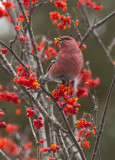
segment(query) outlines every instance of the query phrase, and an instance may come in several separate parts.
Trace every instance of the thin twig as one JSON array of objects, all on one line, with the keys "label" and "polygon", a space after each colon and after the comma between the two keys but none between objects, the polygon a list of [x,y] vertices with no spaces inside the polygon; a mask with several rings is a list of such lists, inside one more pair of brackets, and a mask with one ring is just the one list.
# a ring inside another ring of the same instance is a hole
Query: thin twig
[{"label": "thin twig", "polygon": [[82,41],[82,37],[78,29],[78,28],[73,20],[70,22],[72,22],[74,29],[79,40]]},{"label": "thin twig", "polygon": [[43,6],[47,4],[49,1],[50,0],[43,0],[43,1],[35,5],[35,7]]},{"label": "thin twig", "polygon": [[90,33],[91,32],[93,31],[95,23],[95,22],[94,20],[94,24],[88,28],[88,30],[85,34],[82,40],[81,41],[79,48],[81,48],[85,40],[86,40]]},{"label": "thin twig", "polygon": [[112,41],[108,47],[108,53],[109,51],[109,55],[112,49],[114,45],[115,47],[115,36]]},{"label": "thin twig", "polygon": [[94,28],[97,28],[103,24],[107,21],[111,19],[109,18],[113,18],[111,17],[115,16],[115,11],[112,12],[104,18],[94,25]]},{"label": "thin twig", "polygon": [[[99,36],[95,29],[93,30],[93,34],[101,48],[102,48],[103,52],[105,55],[109,63],[110,63],[114,70],[115,70],[115,66],[111,57],[109,54],[108,50],[107,49],[100,38],[99,37]],[[80,5],[81,7],[82,12],[86,20],[88,28],[89,27],[91,26],[89,20],[88,15],[86,11],[86,9],[84,5]]]},{"label": "thin twig", "polygon": [[101,136],[103,132],[105,121],[106,114],[108,109],[110,100],[113,90],[115,86],[115,74],[111,84],[107,97],[104,110],[101,121],[100,126],[99,132],[97,137],[96,140],[94,147],[94,148],[91,160],[95,160],[95,158],[97,150]]},{"label": "thin twig", "polygon": [[97,96],[96,98],[93,94],[92,97],[92,98],[94,105],[94,125],[97,126],[97,118],[98,106],[98,101]]},{"label": "thin twig", "polygon": [[3,152],[0,148],[0,152],[6,160],[12,160]]},{"label": "thin twig", "polygon": [[65,160],[68,160],[69,156],[67,149],[67,147],[66,147],[61,134],[60,130],[57,129],[56,131],[58,140],[59,140],[59,143],[61,147],[63,154],[65,158]]},{"label": "thin twig", "polygon": [[[30,29],[32,22],[32,2],[33,1],[29,0],[29,25],[28,23]],[[33,7],[34,9],[34,6]]]},{"label": "thin twig", "polygon": [[16,59],[24,68],[27,73],[28,71],[28,69],[25,65],[17,55],[12,49],[8,47],[5,43],[0,40],[0,44],[1,44],[11,52]]},{"label": "thin twig", "polygon": [[39,142],[33,127],[30,116],[29,119],[29,121],[32,132],[37,146],[37,160],[40,160],[40,142]]},{"label": "thin twig", "polygon": [[114,70],[115,70],[115,66],[113,62],[113,60],[110,55],[107,49],[100,38],[99,37],[99,36],[95,30],[93,32],[94,36],[96,39],[101,48],[102,48],[103,52],[105,55],[108,61],[111,65]]}]

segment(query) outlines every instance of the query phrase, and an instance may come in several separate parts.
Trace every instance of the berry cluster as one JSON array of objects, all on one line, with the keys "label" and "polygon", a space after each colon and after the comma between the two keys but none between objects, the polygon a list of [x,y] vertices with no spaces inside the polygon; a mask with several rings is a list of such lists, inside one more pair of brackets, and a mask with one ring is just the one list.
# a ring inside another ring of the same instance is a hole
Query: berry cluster
[{"label": "berry cluster", "polygon": [[[78,98],[83,97],[87,97],[88,96],[88,92],[91,86],[92,87],[96,87],[98,84],[99,86],[100,80],[98,77],[96,79],[92,79],[92,75],[91,70],[87,69],[83,69],[79,75],[78,74],[79,84],[77,90],[77,96]],[[74,84],[74,80],[71,84],[73,85]]]},{"label": "berry cluster", "polygon": [[34,119],[33,122],[33,126],[37,127],[35,128],[39,130],[42,126],[43,127],[44,124],[42,124],[44,123],[40,121],[42,121],[42,117],[40,116],[39,115],[38,119]]},{"label": "berry cluster", "polygon": [[54,5],[58,8],[62,8],[63,11],[66,11],[67,9],[67,5],[66,0],[57,0],[59,1],[54,1]]},{"label": "berry cluster", "polygon": [[12,9],[10,8],[14,6],[13,5],[11,1],[6,1],[8,2],[2,2],[3,7],[4,5],[8,10]]},{"label": "berry cluster", "polygon": [[[71,22],[71,17],[69,16],[60,15],[59,12],[55,11],[54,12],[50,12],[50,17],[54,23],[55,25],[56,23],[58,28],[59,27],[61,29],[63,29],[70,28]],[[59,23],[57,24],[57,20],[59,20],[63,23]]]},{"label": "berry cluster", "polygon": [[7,132],[9,132],[13,133],[18,131],[19,127],[18,125],[11,124],[7,124],[5,129],[6,129]]},{"label": "berry cluster", "polygon": [[6,54],[8,51],[8,49],[6,48],[2,48],[1,50],[2,54]]},{"label": "berry cluster", "polygon": [[81,128],[86,127],[90,127],[92,125],[91,122],[87,122],[87,120],[85,119],[80,119],[82,120],[78,120],[76,123],[76,127],[75,125],[76,128],[81,127]]},{"label": "berry cluster", "polygon": [[94,125],[92,130],[89,129],[91,128],[92,124],[91,122],[87,122],[87,120],[86,119],[82,119],[77,121],[75,126],[76,128],[80,127],[81,129],[77,132],[77,136],[80,138],[81,142],[80,144],[81,144],[86,148],[88,149],[90,147],[89,143],[91,142],[87,141],[87,139],[90,135],[91,137],[93,133],[94,135],[96,131],[96,125],[95,127]]},{"label": "berry cluster", "polygon": [[51,144],[51,147],[49,148],[41,148],[40,151],[41,153],[46,152],[51,152],[51,151],[55,153],[56,152],[61,148],[59,146],[55,144]]},{"label": "berry cluster", "polygon": [[14,143],[11,139],[3,137],[0,137],[0,149],[1,149],[7,153],[7,154],[14,155],[19,155],[20,151],[19,147]]},{"label": "berry cluster", "polygon": [[103,7],[103,5],[101,4],[97,4],[96,1],[88,0],[78,0],[78,2],[76,4],[77,8],[80,8],[80,5],[83,4],[84,4],[88,7],[92,8],[97,11],[100,11]]},{"label": "berry cluster", "polygon": [[30,73],[30,74],[27,73],[22,65],[20,64],[19,68],[18,66],[17,69],[18,73],[17,71],[18,78],[15,77],[14,80],[16,83],[30,88],[31,89],[35,89],[40,87],[40,85],[37,81],[36,73],[31,71],[31,68],[33,68],[28,66],[28,65],[25,66],[29,69]]},{"label": "berry cluster", "polygon": [[19,40],[25,42],[26,42],[27,38],[28,37],[25,37],[21,35],[20,34]]},{"label": "berry cluster", "polygon": [[16,30],[20,30],[21,28],[21,26],[19,25],[15,25],[14,28]]},{"label": "berry cluster", "polygon": [[[29,0],[23,0],[23,3],[22,3],[25,7],[29,7]],[[31,0],[31,1],[33,4],[39,0]]]},{"label": "berry cluster", "polygon": [[62,22],[63,23],[58,23],[57,26],[58,27],[61,29],[65,29],[68,28],[69,30],[71,23],[71,17],[70,16],[66,16],[62,15],[61,14],[60,19]]},{"label": "berry cluster", "polygon": [[[19,17],[17,19],[20,24],[25,21],[24,17],[22,13],[23,12],[20,12]],[[29,11],[27,9],[25,12],[27,18],[27,22],[29,22]]]},{"label": "berry cluster", "polygon": [[33,110],[29,107],[27,110],[27,117],[29,117],[34,116],[35,112],[34,110]]},{"label": "berry cluster", "polygon": [[[46,42],[45,41],[41,41],[41,43],[40,44],[36,44],[36,47],[38,51],[38,54],[40,58],[42,61],[42,63],[46,62],[44,61],[49,59],[56,56],[57,54],[56,50],[52,47],[48,46],[46,46]],[[33,47],[32,49],[32,53],[34,53]]]},{"label": "berry cluster", "polygon": [[65,86],[62,84],[60,84],[59,89],[55,89],[53,92],[53,97],[58,101],[60,101],[60,98],[64,97],[63,98],[64,101],[60,102],[58,102],[61,108],[65,107],[64,108],[64,110],[63,110],[65,114],[66,115],[70,115],[77,114],[78,110],[79,106],[80,108],[80,103],[77,107],[77,103],[76,105],[78,98],[72,98],[73,89],[70,88],[70,86],[66,86],[65,84]]},{"label": "berry cluster", "polygon": [[6,17],[9,22],[11,22],[10,15],[9,17],[8,13],[6,9],[2,9],[0,6],[0,18]]},{"label": "berry cluster", "polygon": [[15,104],[18,105],[22,102],[20,101],[18,96],[17,93],[13,92],[3,91],[4,92],[0,92],[0,101],[9,101],[7,102],[11,101]]},{"label": "berry cluster", "polygon": [[57,22],[57,20],[61,19],[60,18],[60,13],[57,11],[53,11],[55,12],[50,12],[50,17],[52,20],[55,25]]}]

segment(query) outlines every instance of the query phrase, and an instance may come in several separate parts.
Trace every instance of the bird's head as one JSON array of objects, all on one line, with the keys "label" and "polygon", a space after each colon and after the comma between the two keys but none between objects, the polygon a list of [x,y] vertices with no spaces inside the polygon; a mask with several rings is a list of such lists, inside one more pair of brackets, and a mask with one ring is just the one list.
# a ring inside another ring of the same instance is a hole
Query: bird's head
[{"label": "bird's head", "polygon": [[72,46],[77,44],[74,38],[67,36],[61,36],[63,37],[55,38],[54,39],[55,45],[59,46],[61,48],[65,48],[66,46],[66,49],[72,47]]}]

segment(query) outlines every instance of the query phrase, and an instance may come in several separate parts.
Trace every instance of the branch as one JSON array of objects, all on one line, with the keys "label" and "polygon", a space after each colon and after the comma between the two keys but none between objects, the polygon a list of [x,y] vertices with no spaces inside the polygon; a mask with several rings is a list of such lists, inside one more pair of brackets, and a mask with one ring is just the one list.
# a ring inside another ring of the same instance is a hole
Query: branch
[{"label": "branch", "polygon": [[108,52],[110,53],[113,47],[114,45],[115,47],[115,36],[112,41],[108,47]]},{"label": "branch", "polygon": [[[95,29],[93,30],[93,34],[101,48],[102,48],[103,52],[105,55],[109,63],[110,63],[114,70],[115,70],[115,66],[111,57],[109,54],[108,50],[107,49],[100,38],[99,37]],[[87,13],[84,5],[80,5],[81,7],[82,12],[86,20],[88,28],[89,27],[91,26],[89,21],[88,14]]]},{"label": "branch", "polygon": [[32,132],[37,146],[37,160],[40,160],[40,142],[38,142],[38,139],[35,133],[31,120],[30,116],[29,118],[29,121]]},{"label": "branch", "polygon": [[57,133],[56,131],[57,135],[57,137],[60,145],[63,152],[63,154],[66,160],[68,160],[69,156],[69,154],[67,150],[67,147],[66,147],[61,134],[60,130],[56,129]]},{"label": "branch", "polygon": [[[28,30],[30,38],[30,40],[34,50],[34,52],[37,56],[38,50],[37,52],[36,44],[34,36],[33,31],[31,27],[28,22],[27,16],[26,15],[25,10],[20,0],[17,0],[18,6],[19,4],[20,10],[21,10],[25,20],[26,26]],[[38,56],[36,59],[38,67],[38,70],[40,75],[43,74],[43,68],[40,60]]]},{"label": "branch", "polygon": [[78,28],[73,20],[72,19],[72,23],[77,36],[79,37],[77,38],[81,41],[82,41],[82,37],[78,29]]},{"label": "branch", "polygon": [[115,16],[115,11],[112,12],[104,18],[94,25],[94,28],[97,28],[103,24],[107,21],[112,17]]},{"label": "branch", "polygon": [[44,0],[38,4],[35,5],[35,7],[43,6],[47,4],[49,1],[50,0]]},{"label": "branch", "polygon": [[[62,127],[61,126],[61,125],[57,123],[52,119],[44,108],[39,101],[36,100],[34,95],[28,90],[27,89],[25,86],[19,86],[24,90],[22,91],[26,92],[27,96],[30,98],[38,109],[47,120],[48,122],[55,126],[56,126],[61,130],[66,133],[69,133]],[[17,75],[11,66],[6,58],[6,57],[1,54],[0,55],[0,56],[2,60],[4,63],[4,64],[7,68],[11,74],[13,78],[16,77],[17,77]]]},{"label": "branch", "polygon": [[[97,20],[95,20],[93,25],[89,27],[88,31],[86,32],[82,40],[81,39],[81,43],[79,47],[81,48],[84,42],[88,37],[91,32],[95,29],[99,27],[112,17],[115,15],[115,11],[114,11],[108,15],[97,23],[95,25],[95,21]],[[82,10],[85,15],[85,17],[87,20],[86,21],[88,26],[90,24],[87,16],[85,12],[85,10],[82,6]]]},{"label": "branch", "polygon": [[3,152],[0,148],[0,152],[6,159],[7,160],[12,160]]},{"label": "branch", "polygon": [[58,103],[52,95],[51,93],[46,90],[42,84],[41,83],[41,88],[47,96],[51,97],[52,100],[56,106],[60,113],[63,119],[68,130],[69,134],[70,135],[72,139],[80,154],[82,158],[82,160],[86,160],[84,153],[82,149],[78,143],[76,139],[70,126],[65,115],[64,115],[63,111],[60,107]]},{"label": "branch", "polygon": [[92,159],[90,160],[95,160],[95,158],[97,150],[101,136],[103,132],[105,121],[106,114],[109,106],[109,102],[114,88],[115,86],[115,74],[111,84],[107,97],[104,110],[101,121],[101,123],[98,135],[96,139],[96,140],[93,152],[92,157]]},{"label": "branch", "polygon": [[104,54],[105,54],[106,57],[108,61],[111,65],[114,70],[115,70],[115,66],[111,57],[107,49],[100,38],[99,37],[96,31],[94,29],[93,34],[95,37],[98,43],[102,49]]},{"label": "branch", "polygon": [[94,104],[94,125],[97,126],[97,118],[98,106],[98,100],[96,96],[93,95],[91,96]]},{"label": "branch", "polygon": [[25,65],[17,55],[12,49],[8,47],[5,43],[0,40],[0,44],[1,44],[10,51],[19,63],[23,66],[26,71],[27,73],[28,71],[28,69]]}]

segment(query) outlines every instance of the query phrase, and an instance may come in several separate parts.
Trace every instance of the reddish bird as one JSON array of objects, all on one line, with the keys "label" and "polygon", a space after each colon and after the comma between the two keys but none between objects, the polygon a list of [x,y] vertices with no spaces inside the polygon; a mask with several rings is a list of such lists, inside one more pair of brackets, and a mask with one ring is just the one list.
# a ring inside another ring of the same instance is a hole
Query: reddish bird
[{"label": "reddish bird", "polygon": [[53,81],[61,83],[70,82],[76,77],[81,70],[83,66],[83,56],[81,51],[77,43],[74,38],[67,36],[62,36],[64,37],[56,38],[55,37],[55,41],[60,47],[60,51],[58,55],[55,60],[52,61],[48,68],[47,72],[44,77],[40,79],[41,83],[45,83],[49,81]]}]

